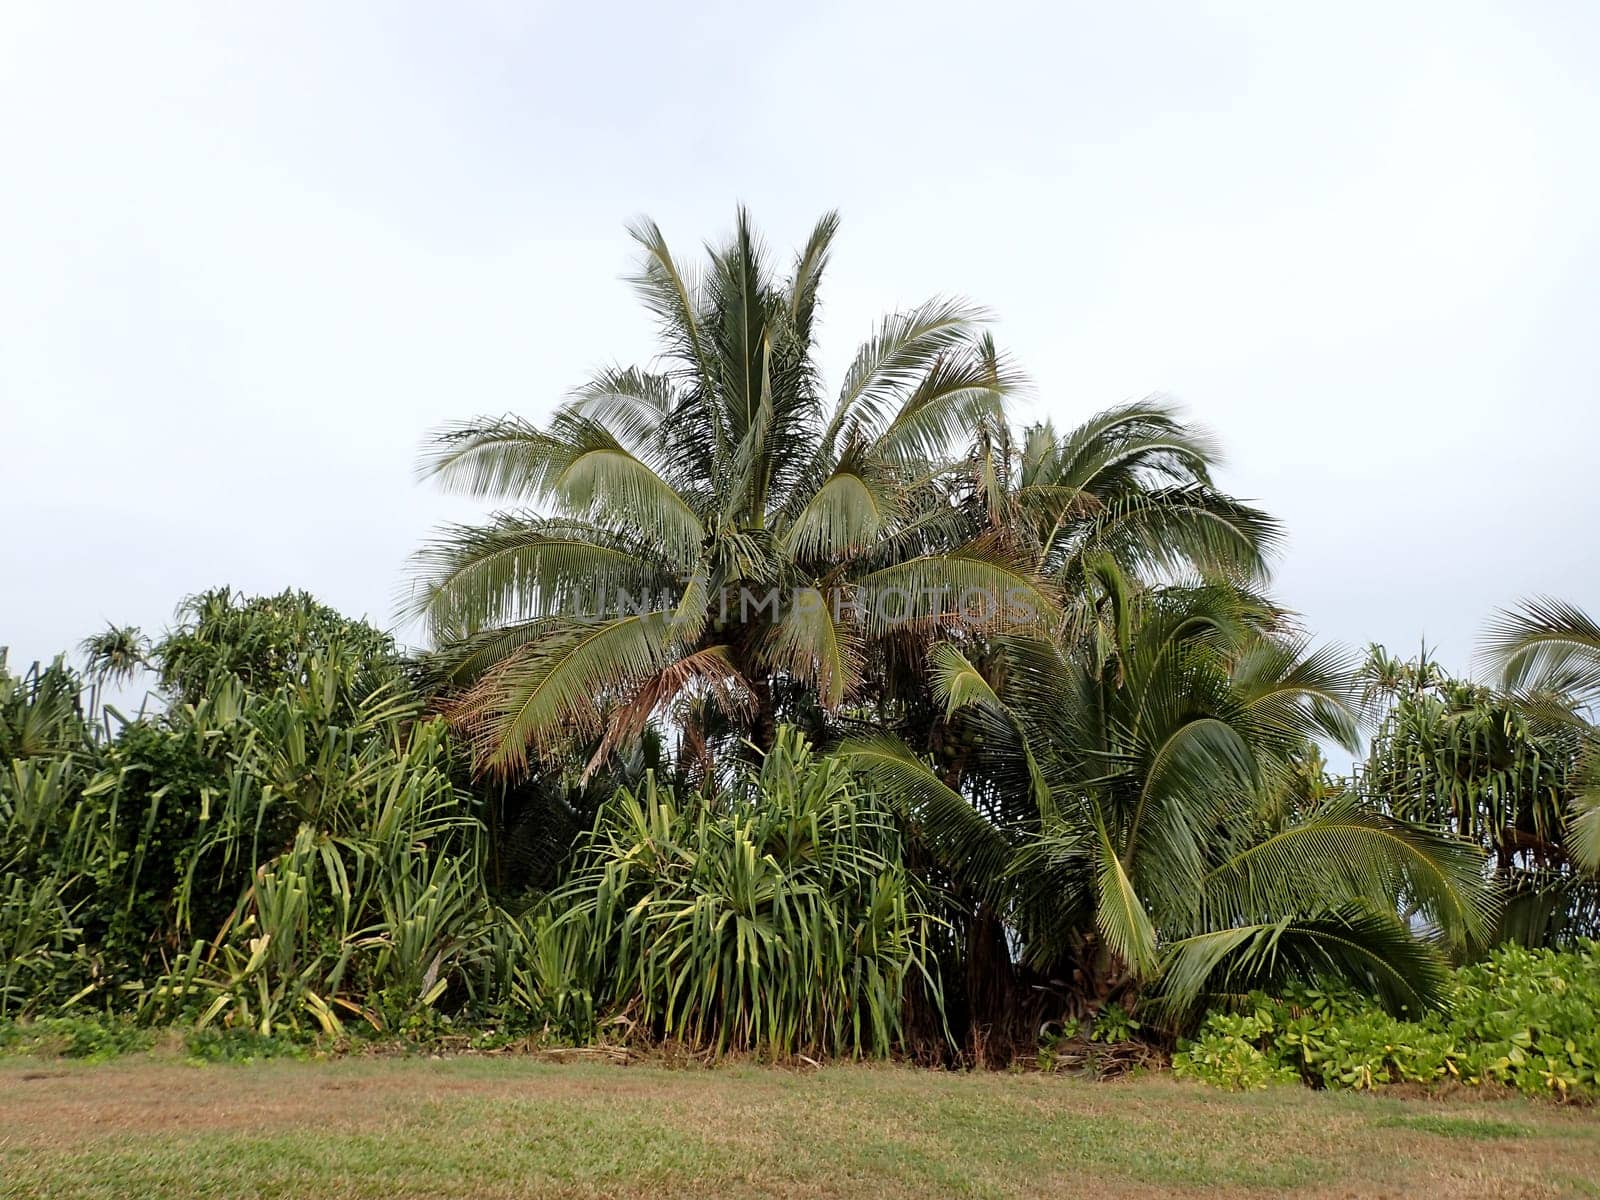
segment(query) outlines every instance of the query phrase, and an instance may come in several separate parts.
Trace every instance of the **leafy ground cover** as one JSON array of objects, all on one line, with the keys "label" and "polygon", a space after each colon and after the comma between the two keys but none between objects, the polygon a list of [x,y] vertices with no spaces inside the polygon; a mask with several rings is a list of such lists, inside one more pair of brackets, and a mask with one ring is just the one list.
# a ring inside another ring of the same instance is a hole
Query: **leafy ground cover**
[{"label": "leafy ground cover", "polygon": [[1590,1101],[1600,1095],[1600,1034],[1594,1019],[1600,1008],[1600,944],[1584,942],[1567,951],[1503,946],[1487,959],[1455,971],[1451,1005],[1414,1021],[1396,1019],[1348,990],[1293,989],[1277,1000],[1257,993],[1241,1012],[1215,1012],[1207,1018],[1196,1038],[1182,1045],[1172,1063],[1178,1075],[1240,1090],[1303,1081],[1318,1087],[1363,1090],[1394,1084],[1497,1086],[1556,1099]]}]

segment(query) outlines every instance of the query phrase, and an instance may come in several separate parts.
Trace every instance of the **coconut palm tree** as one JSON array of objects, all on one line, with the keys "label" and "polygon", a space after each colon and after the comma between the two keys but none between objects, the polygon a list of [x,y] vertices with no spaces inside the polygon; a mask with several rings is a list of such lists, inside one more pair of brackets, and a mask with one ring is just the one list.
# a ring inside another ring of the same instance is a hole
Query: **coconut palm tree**
[{"label": "coconut palm tree", "polygon": [[[1312,736],[1355,745],[1359,686],[1351,664],[1336,650],[1314,650],[1292,632],[1262,632],[1257,612],[1228,587],[1149,591],[1133,599],[1121,639],[1107,648],[1094,635],[1077,645],[1025,636],[1004,636],[998,653],[978,663],[954,640],[934,650],[935,691],[949,716],[964,723],[971,746],[956,781],[886,738],[858,740],[843,750],[898,806],[973,910],[996,918],[1027,975],[988,1000],[1015,1006],[1054,988],[1071,1016],[1154,993],[1173,1014],[1210,995],[1239,992],[1293,975],[1344,974],[1398,1007],[1418,1008],[1438,1000],[1446,962],[1399,914],[1402,901],[1455,941],[1481,934],[1494,909],[1476,846],[1333,796],[1285,813],[1281,787]],[[969,951],[1008,957],[975,936]],[[1026,1037],[1043,1014],[1030,1012],[1019,1033]],[[984,973],[1005,978],[1008,962]]]},{"label": "coconut palm tree", "polygon": [[869,655],[886,643],[997,623],[1000,598],[1019,619],[1052,608],[1024,561],[990,529],[983,489],[973,481],[976,450],[1002,438],[1005,399],[1018,382],[984,331],[985,313],[959,300],[937,299],[884,318],[857,353],[831,403],[825,399],[815,353],[819,292],[838,221],[825,215],[781,278],[742,209],[732,237],[696,273],[672,255],[658,227],[646,220],[631,230],[643,253],[634,288],[658,322],[662,348],[657,367],[607,369],[572,393],[542,427],[512,416],[469,421],[440,431],[423,461],[421,472],[454,491],[507,505],[488,525],[447,527],[421,552],[414,610],[426,618],[439,652],[432,661],[456,724],[469,732],[479,768],[516,773],[534,756],[555,757],[576,745],[590,747],[595,765],[663,710],[692,715],[686,737],[700,746],[714,729],[768,743],[783,708],[802,702],[834,710],[859,691]]}]

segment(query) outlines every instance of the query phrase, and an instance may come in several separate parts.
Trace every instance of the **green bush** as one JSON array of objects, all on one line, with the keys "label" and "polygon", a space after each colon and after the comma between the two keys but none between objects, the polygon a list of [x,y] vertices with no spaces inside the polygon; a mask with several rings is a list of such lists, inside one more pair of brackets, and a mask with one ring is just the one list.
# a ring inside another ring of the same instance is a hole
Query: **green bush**
[{"label": "green bush", "polygon": [[1299,1080],[1318,1087],[1365,1090],[1400,1082],[1508,1086],[1526,1094],[1578,1100],[1600,1097],[1600,1031],[1594,1016],[1600,1009],[1600,945],[1588,941],[1569,951],[1502,946],[1486,961],[1456,971],[1453,1005],[1414,1021],[1393,1018],[1350,993],[1300,989],[1275,998],[1253,993],[1244,1012],[1213,1012],[1192,1040],[1181,1046],[1173,1061],[1175,1074],[1234,1089],[1260,1088],[1274,1082]]},{"label": "green bush", "polygon": [[1283,1064],[1247,1040],[1233,1033],[1209,1028],[1174,1057],[1174,1072],[1181,1078],[1196,1078],[1213,1085],[1236,1091],[1261,1090],[1271,1085],[1297,1083],[1300,1077],[1293,1068]]},{"label": "green bush", "polygon": [[890,813],[858,788],[844,761],[815,753],[795,729],[785,728],[755,774],[734,797],[677,796],[650,776],[636,794],[624,789],[604,808],[565,888],[551,899],[548,922],[531,926],[543,1006],[565,1003],[573,1017],[595,1008],[653,1035],[718,1050],[751,1050],[766,1054],[885,1055],[902,1046],[905,995],[914,981],[938,994],[928,941],[931,923],[902,862],[901,837]]}]

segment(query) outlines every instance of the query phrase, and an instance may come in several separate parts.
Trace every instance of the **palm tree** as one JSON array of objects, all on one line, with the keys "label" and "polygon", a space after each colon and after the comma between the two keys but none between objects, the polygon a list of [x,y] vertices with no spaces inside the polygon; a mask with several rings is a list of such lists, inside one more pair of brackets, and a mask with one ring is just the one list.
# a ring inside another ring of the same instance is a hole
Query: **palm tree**
[{"label": "palm tree", "polygon": [[809,703],[831,712],[861,690],[869,655],[891,643],[995,624],[1005,615],[994,603],[964,604],[972,594],[1015,601],[1005,612],[1030,617],[1053,607],[1020,558],[989,526],[987,498],[972,469],[983,448],[1003,438],[1005,399],[1018,383],[983,330],[984,312],[957,300],[937,299],[883,319],[855,356],[833,401],[827,404],[814,356],[818,297],[838,220],[825,215],[781,279],[742,209],[732,238],[695,274],[673,257],[658,227],[646,220],[631,230],[643,253],[634,288],[658,321],[662,344],[658,369],[607,369],[571,394],[542,428],[516,417],[479,419],[440,431],[420,469],[456,492],[508,505],[488,525],[447,527],[420,554],[414,610],[425,617],[439,651],[433,662],[455,722],[470,733],[477,767],[515,774],[529,761],[588,745],[595,765],[662,712],[675,712],[691,745],[704,745],[716,730],[769,743],[781,710]]},{"label": "palm tree", "polygon": [[1154,580],[1193,573],[1209,580],[1247,586],[1266,580],[1268,556],[1282,537],[1279,524],[1263,512],[1218,491],[1212,477],[1221,455],[1210,435],[1183,420],[1176,408],[1158,397],[1106,410],[1061,436],[1050,422],[1033,426],[1024,432],[1011,502],[1012,525],[1027,542],[1038,571],[1060,586],[1080,619],[1104,592],[1103,575],[1112,568],[1126,579]]},{"label": "palm tree", "polygon": [[[1481,934],[1493,911],[1476,846],[1391,817],[1339,796],[1285,812],[1280,798],[1312,736],[1355,745],[1358,682],[1345,657],[1284,631],[1264,633],[1252,606],[1227,587],[1152,590],[1134,599],[1121,641],[1106,648],[1093,634],[1077,645],[1025,636],[1002,637],[999,654],[980,666],[953,640],[935,650],[935,690],[951,718],[963,720],[974,747],[955,782],[886,738],[859,740],[844,750],[899,807],[971,906],[1005,926],[999,947],[1016,946],[1032,987],[1006,986],[975,1006],[987,1019],[1006,1020],[990,1004],[1024,1004],[1043,987],[1063,992],[1070,1016],[1155,993],[1168,1013],[1188,1012],[1200,999],[1300,976],[1333,973],[1355,978],[1396,1007],[1419,1008],[1438,1000],[1446,961],[1399,916],[1401,899],[1456,941]],[[1007,958],[975,934],[971,952]],[[1043,1014],[1032,1011],[1016,1030],[1025,1039]]]},{"label": "palm tree", "polygon": [[1600,872],[1600,732],[1592,722],[1600,704],[1600,624],[1579,607],[1549,596],[1525,601],[1518,609],[1502,611],[1491,625],[1484,646],[1487,659],[1501,670],[1503,687],[1537,720],[1576,727],[1583,743],[1576,772],[1576,784],[1568,815],[1565,840],[1574,860],[1590,872]]}]

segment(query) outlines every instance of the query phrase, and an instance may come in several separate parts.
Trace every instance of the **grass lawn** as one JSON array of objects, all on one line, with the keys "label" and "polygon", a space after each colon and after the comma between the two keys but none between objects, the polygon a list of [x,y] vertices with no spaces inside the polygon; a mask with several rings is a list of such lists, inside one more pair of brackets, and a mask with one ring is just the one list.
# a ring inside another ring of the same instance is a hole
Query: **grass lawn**
[{"label": "grass lawn", "polygon": [[0,1061],[0,1195],[27,1197],[439,1197],[840,1196],[852,1197],[1273,1195],[1334,1196],[1600,1196],[1600,1112],[1519,1101],[1426,1101],[1323,1094],[1291,1088],[1239,1097],[1156,1077],[1113,1083],[1027,1075],[939,1073],[892,1067],[839,1067],[804,1073],[740,1066],[712,1070],[542,1062],[524,1058],[368,1059],[196,1067],[143,1056],[100,1065],[22,1059]]}]

